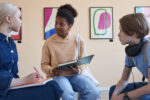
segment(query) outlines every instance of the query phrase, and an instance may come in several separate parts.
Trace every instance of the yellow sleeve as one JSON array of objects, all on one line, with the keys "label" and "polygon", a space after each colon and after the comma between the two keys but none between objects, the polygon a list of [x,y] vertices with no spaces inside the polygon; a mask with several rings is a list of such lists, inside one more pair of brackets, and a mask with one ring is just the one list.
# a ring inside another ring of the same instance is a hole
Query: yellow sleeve
[{"label": "yellow sleeve", "polygon": [[45,73],[47,77],[51,77],[52,75],[52,67],[50,66],[51,64],[51,57],[49,49],[47,45],[47,43],[45,43],[42,49],[42,53],[41,66],[41,70]]}]

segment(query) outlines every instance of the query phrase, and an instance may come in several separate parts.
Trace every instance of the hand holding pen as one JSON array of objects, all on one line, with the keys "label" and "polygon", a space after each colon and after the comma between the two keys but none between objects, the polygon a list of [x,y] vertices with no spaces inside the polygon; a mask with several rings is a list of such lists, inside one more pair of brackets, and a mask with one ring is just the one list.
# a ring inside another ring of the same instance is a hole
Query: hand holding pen
[{"label": "hand holding pen", "polygon": [[[39,73],[39,72],[35,66],[33,67],[36,72]],[[44,79],[43,76],[40,75],[41,79]]]}]

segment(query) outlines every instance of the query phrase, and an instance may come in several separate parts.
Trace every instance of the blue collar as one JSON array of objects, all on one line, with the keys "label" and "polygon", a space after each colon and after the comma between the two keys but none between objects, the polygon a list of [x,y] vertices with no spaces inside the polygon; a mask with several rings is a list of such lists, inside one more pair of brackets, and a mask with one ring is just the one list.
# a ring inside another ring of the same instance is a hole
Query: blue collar
[{"label": "blue collar", "polygon": [[[7,37],[7,36],[0,32],[0,40],[4,40],[5,41]],[[10,41],[12,41],[12,38],[10,37],[7,39]]]},{"label": "blue collar", "polygon": [[143,38],[144,43],[145,42],[150,39],[146,36]]}]

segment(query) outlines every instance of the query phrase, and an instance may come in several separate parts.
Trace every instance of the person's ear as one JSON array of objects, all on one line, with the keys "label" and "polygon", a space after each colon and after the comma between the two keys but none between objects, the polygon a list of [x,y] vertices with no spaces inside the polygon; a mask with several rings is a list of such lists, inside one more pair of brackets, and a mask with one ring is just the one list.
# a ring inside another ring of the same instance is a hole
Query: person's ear
[{"label": "person's ear", "polygon": [[6,16],[5,19],[5,21],[8,25],[10,23],[11,19],[11,17],[10,16]]},{"label": "person's ear", "polygon": [[72,27],[72,24],[69,24],[69,31]]},{"label": "person's ear", "polygon": [[131,36],[133,37],[137,37],[137,33],[135,32],[131,32]]}]

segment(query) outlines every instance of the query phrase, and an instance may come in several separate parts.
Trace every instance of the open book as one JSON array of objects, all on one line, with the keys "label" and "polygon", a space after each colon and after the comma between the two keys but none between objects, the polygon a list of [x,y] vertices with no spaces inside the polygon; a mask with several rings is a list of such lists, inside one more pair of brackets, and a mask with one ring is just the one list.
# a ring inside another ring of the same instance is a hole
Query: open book
[{"label": "open book", "polygon": [[8,88],[11,89],[16,89],[29,87],[38,86],[44,85],[48,82],[52,80],[51,78],[47,79],[44,79],[37,82],[28,83],[19,85],[14,87]]},{"label": "open book", "polygon": [[75,68],[76,66],[84,64],[89,64],[91,61],[94,55],[89,55],[91,56],[86,56],[77,60],[66,62],[58,65],[58,69],[62,70],[67,67],[71,66]]}]

